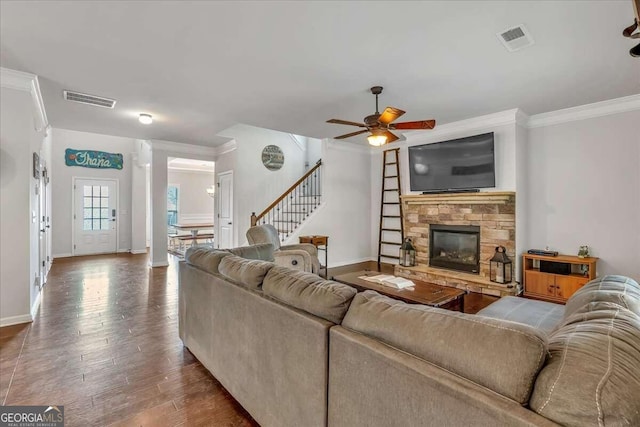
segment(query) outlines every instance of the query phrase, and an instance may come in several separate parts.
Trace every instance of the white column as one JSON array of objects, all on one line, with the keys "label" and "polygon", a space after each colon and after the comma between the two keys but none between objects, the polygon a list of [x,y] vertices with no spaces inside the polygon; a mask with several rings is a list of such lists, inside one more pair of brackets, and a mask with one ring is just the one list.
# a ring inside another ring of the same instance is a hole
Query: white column
[{"label": "white column", "polygon": [[136,154],[132,154],[133,159],[131,168],[132,178],[132,198],[131,215],[132,221],[131,228],[131,253],[136,254],[146,253],[146,202],[147,198],[146,187],[146,167],[140,166],[136,160]]},{"label": "white column", "polygon": [[[150,267],[159,267],[168,266],[167,227],[167,191],[168,171],[167,156],[166,152],[153,149],[151,153],[151,231],[150,258]],[[142,208],[143,200],[133,200],[133,204],[140,203]]]}]

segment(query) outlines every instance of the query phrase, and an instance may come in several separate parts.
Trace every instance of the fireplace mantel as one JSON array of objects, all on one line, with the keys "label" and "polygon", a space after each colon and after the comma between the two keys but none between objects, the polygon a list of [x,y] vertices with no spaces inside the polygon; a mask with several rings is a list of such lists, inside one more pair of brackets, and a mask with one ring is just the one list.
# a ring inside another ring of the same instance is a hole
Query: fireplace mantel
[{"label": "fireplace mantel", "polygon": [[[401,197],[405,236],[412,238],[416,253],[416,267],[410,268],[396,267],[396,274],[402,276],[493,295],[514,295],[517,291],[517,284],[503,285],[496,284],[489,281],[489,260],[495,252],[496,246],[504,246],[509,257],[515,260],[515,192],[477,192],[473,193],[461,193],[405,195]],[[453,226],[478,226],[480,230],[480,273],[476,274],[441,269],[429,265],[430,226],[435,224]]]},{"label": "fireplace mantel", "polygon": [[505,204],[509,203],[515,196],[515,192],[476,192],[474,193],[458,193],[407,195],[400,196],[402,201],[408,205],[435,204]]}]

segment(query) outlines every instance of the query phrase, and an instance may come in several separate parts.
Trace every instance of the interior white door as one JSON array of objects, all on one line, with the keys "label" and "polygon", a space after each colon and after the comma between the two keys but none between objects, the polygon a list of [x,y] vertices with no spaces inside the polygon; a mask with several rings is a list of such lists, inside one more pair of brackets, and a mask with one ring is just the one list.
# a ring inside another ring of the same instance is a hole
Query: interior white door
[{"label": "interior white door", "polygon": [[215,240],[218,248],[228,248],[233,247],[233,171],[218,173],[218,203],[217,234]]},{"label": "interior white door", "polygon": [[75,179],[74,188],[74,255],[84,255],[116,252],[117,246],[117,180],[101,180]]}]

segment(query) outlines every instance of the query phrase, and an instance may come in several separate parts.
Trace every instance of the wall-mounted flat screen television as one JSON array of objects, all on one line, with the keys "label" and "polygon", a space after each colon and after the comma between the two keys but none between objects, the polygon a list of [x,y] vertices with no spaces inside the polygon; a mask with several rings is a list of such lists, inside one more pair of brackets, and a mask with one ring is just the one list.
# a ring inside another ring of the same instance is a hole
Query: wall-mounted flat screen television
[{"label": "wall-mounted flat screen television", "polygon": [[440,142],[409,147],[410,187],[411,191],[440,192],[495,187],[494,132],[479,135]]}]

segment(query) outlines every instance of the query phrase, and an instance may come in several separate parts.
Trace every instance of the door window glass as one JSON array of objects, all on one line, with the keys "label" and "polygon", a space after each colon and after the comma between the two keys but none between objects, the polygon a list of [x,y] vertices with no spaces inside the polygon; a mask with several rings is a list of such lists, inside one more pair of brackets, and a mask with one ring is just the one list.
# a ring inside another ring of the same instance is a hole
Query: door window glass
[{"label": "door window glass", "polygon": [[97,186],[85,185],[83,189],[84,200],[83,205],[83,231],[98,230],[109,230],[108,186]]}]

